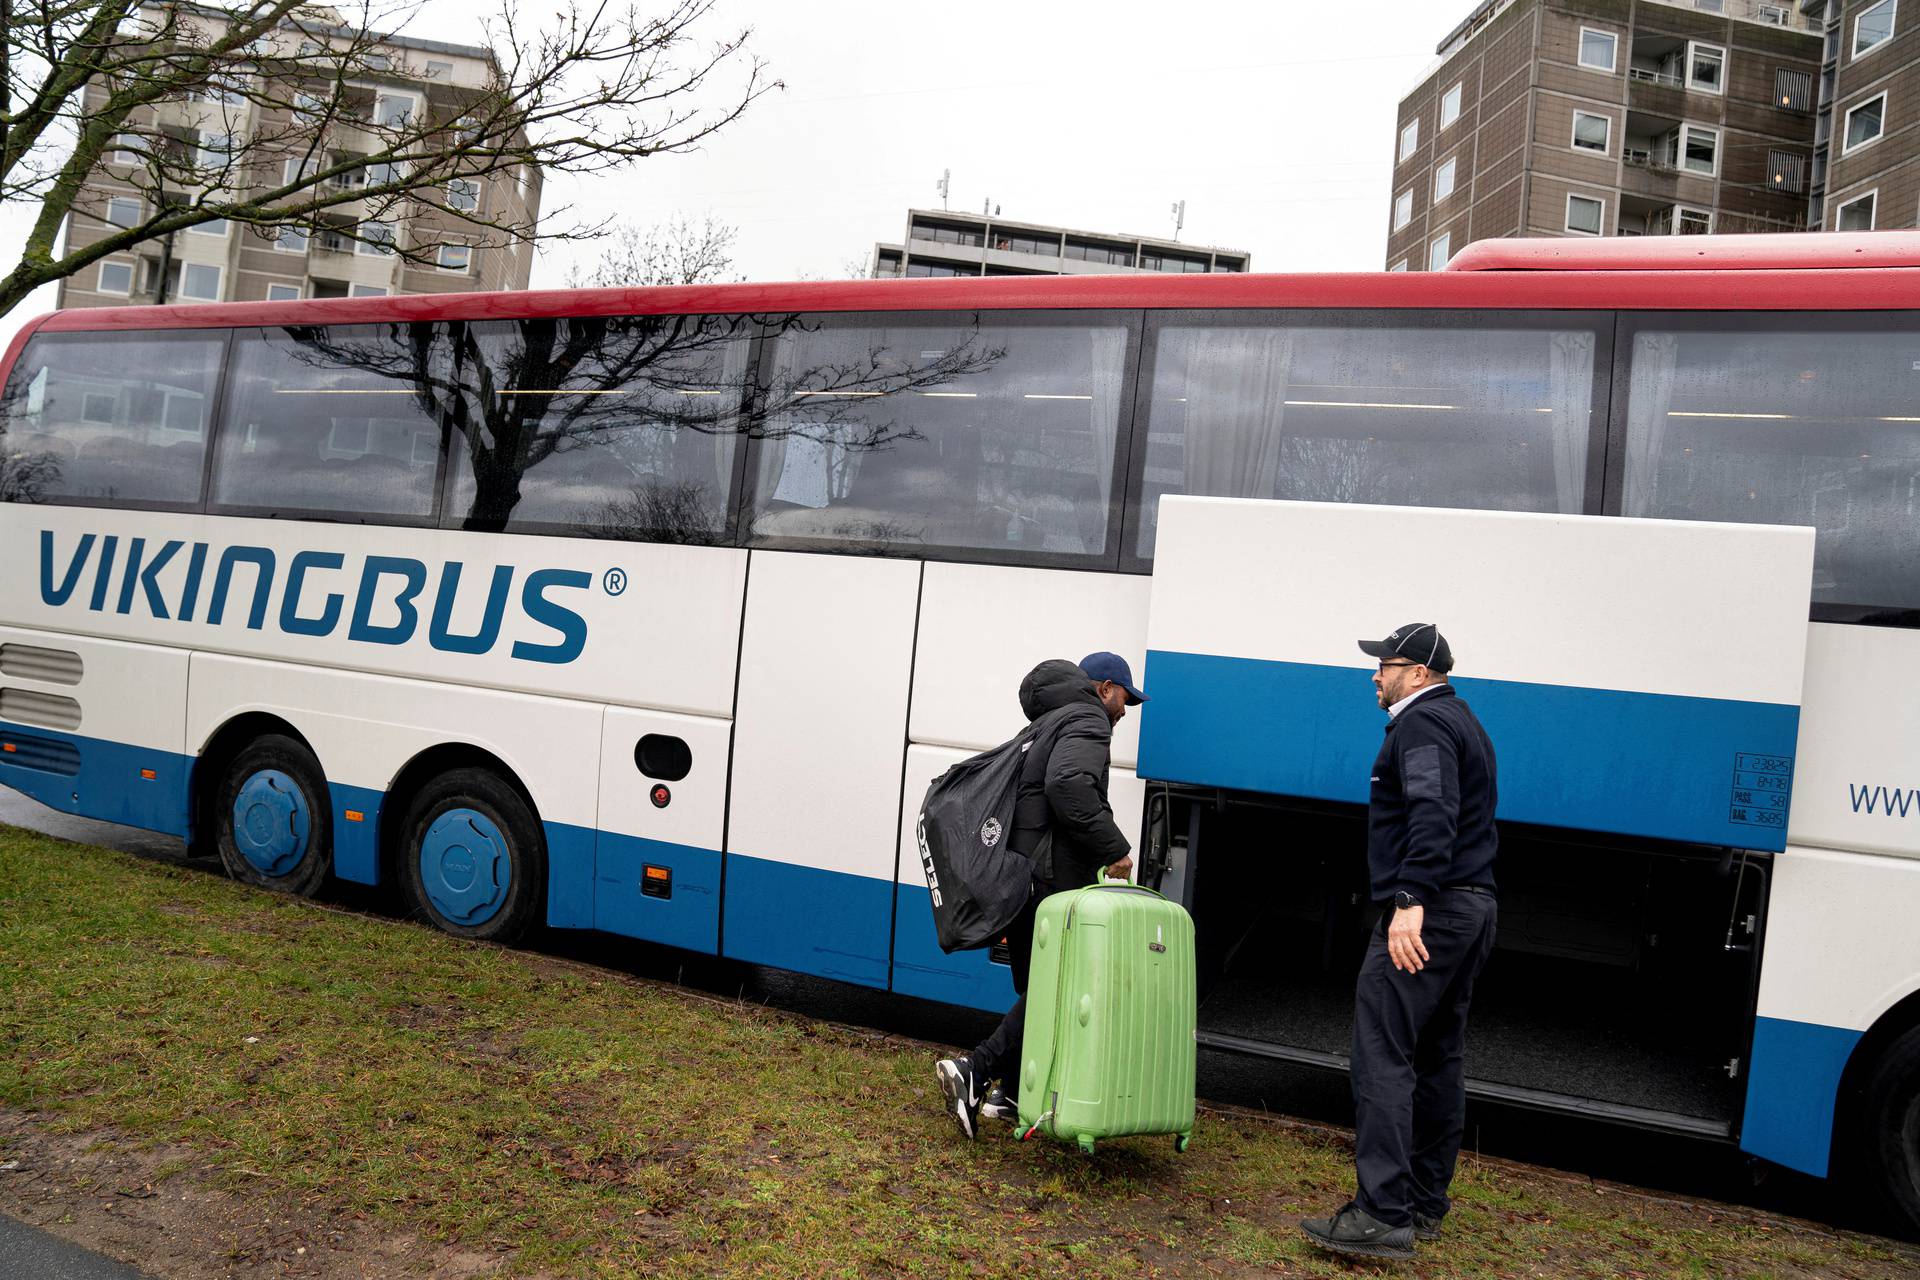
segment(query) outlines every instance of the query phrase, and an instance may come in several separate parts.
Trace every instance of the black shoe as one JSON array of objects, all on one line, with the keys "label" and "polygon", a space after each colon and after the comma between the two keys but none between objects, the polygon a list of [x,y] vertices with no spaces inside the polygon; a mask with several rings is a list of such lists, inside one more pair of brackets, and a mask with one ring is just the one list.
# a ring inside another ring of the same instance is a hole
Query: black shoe
[{"label": "black shoe", "polygon": [[1414,1233],[1417,1240],[1432,1241],[1441,1239],[1441,1226],[1443,1219],[1439,1217],[1432,1217],[1416,1212],[1414,1216]]},{"label": "black shoe", "polygon": [[1350,1202],[1330,1218],[1302,1220],[1301,1227],[1310,1239],[1322,1248],[1345,1255],[1389,1259],[1411,1259],[1414,1255],[1415,1228],[1411,1225],[1393,1228],[1372,1218],[1354,1202]]},{"label": "black shoe", "polygon": [[995,1085],[988,1093],[979,1106],[977,1114],[980,1119],[1002,1121],[1009,1123],[1018,1123],[1018,1105],[1016,1100],[1008,1097],[1005,1093],[1003,1086]]},{"label": "black shoe", "polygon": [[936,1065],[936,1074],[949,1111],[954,1117],[966,1137],[972,1141],[976,1136],[976,1119],[980,1106],[980,1093],[970,1060],[964,1056],[939,1060]]}]

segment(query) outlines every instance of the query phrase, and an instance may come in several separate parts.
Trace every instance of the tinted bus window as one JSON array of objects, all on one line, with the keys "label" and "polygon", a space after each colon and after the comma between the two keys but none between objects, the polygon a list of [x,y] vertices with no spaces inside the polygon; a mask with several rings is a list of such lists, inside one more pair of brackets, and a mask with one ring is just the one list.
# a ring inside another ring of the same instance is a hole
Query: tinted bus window
[{"label": "tinted bus window", "polygon": [[211,407],[226,339],[224,332],[177,336],[121,334],[48,335],[31,339],[11,374],[0,411],[0,500],[22,502],[108,502],[188,506],[199,502]]},{"label": "tinted bus window", "polygon": [[605,536],[705,544],[726,537],[742,404],[748,381],[751,324],[745,318],[670,316],[493,322],[469,326],[472,357],[462,361],[464,393],[453,415],[454,427],[450,519],[464,528],[491,530],[579,529]]},{"label": "tinted bus window", "polygon": [[1169,322],[1157,331],[1134,554],[1145,560],[1153,554],[1159,496],[1173,492],[1232,497],[1579,513],[1585,506],[1601,332],[1583,318],[1546,320],[1534,328],[1526,318],[1450,318],[1430,324],[1344,325],[1304,316],[1296,321],[1242,324]]},{"label": "tinted bus window", "polygon": [[441,435],[439,392],[451,361],[449,330],[445,325],[390,324],[355,326],[306,326],[241,332],[236,339],[214,479],[213,501],[232,509],[423,519],[434,511]]},{"label": "tinted bus window", "polygon": [[1642,320],[1632,332],[1622,509],[1630,516],[1804,525],[1816,528],[1813,600],[1835,619],[1920,610],[1920,556],[1914,552],[1920,528],[1920,337],[1911,318],[1712,317],[1694,320],[1665,317]]},{"label": "tinted bus window", "polygon": [[757,540],[803,540],[871,551],[961,550],[1068,562],[1109,555],[1112,484],[1121,424],[1129,331],[1120,320],[1098,317],[1052,322],[1039,318],[790,317],[776,339],[764,414],[759,423],[751,535]]}]

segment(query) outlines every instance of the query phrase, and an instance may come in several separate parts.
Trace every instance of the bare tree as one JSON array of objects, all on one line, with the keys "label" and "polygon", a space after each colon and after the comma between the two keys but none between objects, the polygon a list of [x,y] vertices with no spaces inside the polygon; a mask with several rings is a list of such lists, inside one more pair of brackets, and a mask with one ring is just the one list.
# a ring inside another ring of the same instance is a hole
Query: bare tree
[{"label": "bare tree", "polygon": [[708,215],[697,221],[683,214],[649,228],[625,223],[602,241],[599,260],[588,270],[577,265],[570,269],[565,280],[568,288],[653,286],[737,282],[745,278],[735,273],[731,250],[739,229]]},{"label": "bare tree", "polygon": [[[151,0],[0,0],[0,200],[39,204],[40,212],[15,265],[0,278],[0,315],[34,290],[111,255],[195,225],[225,219],[269,241],[286,229],[332,235],[426,264],[445,243],[495,248],[598,234],[599,228],[571,223],[539,228],[510,202],[481,209],[449,197],[448,183],[493,175],[532,184],[543,173],[599,173],[697,146],[779,84],[747,50],[744,29],[710,42],[701,35],[719,0],[657,0],[655,13],[615,0],[565,0],[536,7],[537,23],[510,0],[483,27],[494,54],[484,84],[436,82],[392,36],[411,7],[402,0],[365,0],[350,16],[295,0]],[[109,191],[92,179],[103,170],[141,196],[141,214],[125,224],[108,218]],[[95,218],[109,233],[55,253],[59,228],[73,215]],[[401,239],[394,223],[424,208],[434,211]],[[380,93],[395,83],[415,88],[409,95]]]}]

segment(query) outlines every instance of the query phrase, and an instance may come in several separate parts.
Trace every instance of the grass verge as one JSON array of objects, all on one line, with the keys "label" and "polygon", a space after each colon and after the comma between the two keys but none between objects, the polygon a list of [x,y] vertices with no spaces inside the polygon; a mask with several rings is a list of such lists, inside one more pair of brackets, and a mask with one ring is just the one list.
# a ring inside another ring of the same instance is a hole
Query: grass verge
[{"label": "grass verge", "polygon": [[[1296,1218],[1336,1206],[1350,1191],[1349,1152],[1337,1137],[1230,1112],[1204,1114],[1190,1153],[1176,1156],[1169,1139],[1115,1141],[1090,1158],[1051,1143],[963,1142],[937,1109],[929,1047],[519,953],[463,944],[423,929],[251,891],[208,875],[0,827],[0,1105],[31,1113],[40,1128],[186,1146],[231,1186],[286,1195],[335,1215],[498,1257],[500,1274],[750,1276],[1347,1274],[1302,1243]],[[1425,1277],[1727,1275],[1912,1276],[1920,1256],[1902,1246],[1722,1208],[1678,1204],[1467,1158],[1444,1241],[1421,1249]]]}]

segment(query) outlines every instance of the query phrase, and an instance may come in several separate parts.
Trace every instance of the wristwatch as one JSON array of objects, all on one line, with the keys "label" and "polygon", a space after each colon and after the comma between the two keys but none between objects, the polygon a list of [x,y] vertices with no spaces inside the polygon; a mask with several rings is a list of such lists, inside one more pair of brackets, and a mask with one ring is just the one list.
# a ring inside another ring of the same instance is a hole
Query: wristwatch
[{"label": "wristwatch", "polygon": [[1394,894],[1393,901],[1396,909],[1405,910],[1421,906],[1421,901],[1410,893],[1405,891],[1399,891]]}]

